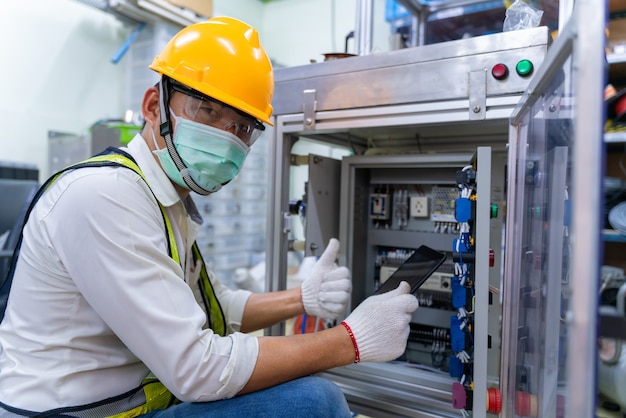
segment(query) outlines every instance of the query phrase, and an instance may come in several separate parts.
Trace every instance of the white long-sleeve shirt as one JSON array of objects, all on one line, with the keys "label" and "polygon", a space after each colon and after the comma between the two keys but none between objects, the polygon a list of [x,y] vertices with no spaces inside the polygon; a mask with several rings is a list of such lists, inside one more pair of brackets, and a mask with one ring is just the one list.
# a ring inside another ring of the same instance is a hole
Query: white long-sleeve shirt
[{"label": "white long-sleeve shirt", "polygon": [[121,394],[138,386],[149,371],[155,374],[176,397],[184,401],[208,401],[233,397],[249,380],[258,357],[258,342],[255,337],[238,332],[249,291],[232,291],[211,278],[232,334],[222,338],[205,327],[206,315],[194,296],[198,274],[191,261],[191,246],[202,222],[190,198],[183,203],[141,137],[137,136],[129,143],[127,151],[133,156],[172,222],[183,267],[170,258],[167,252],[166,230],[158,204],[143,180],[134,171],[124,168],[83,168],[69,172],[60,177],[39,200],[24,230],[24,237],[5,317],[0,326],[0,401],[14,407],[37,411],[84,404]]}]

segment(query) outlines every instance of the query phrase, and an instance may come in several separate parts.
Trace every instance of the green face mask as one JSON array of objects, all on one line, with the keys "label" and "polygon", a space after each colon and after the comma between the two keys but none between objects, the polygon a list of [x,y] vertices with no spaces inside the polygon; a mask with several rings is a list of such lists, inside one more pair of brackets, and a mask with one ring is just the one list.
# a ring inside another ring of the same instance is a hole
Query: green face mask
[{"label": "green face mask", "polygon": [[[176,123],[173,140],[175,150],[186,167],[179,171],[167,148],[159,149],[153,151],[158,157],[163,169],[170,179],[183,187],[190,189],[183,178],[188,175],[206,194],[213,193],[232,180],[239,172],[249,151],[249,147],[244,144],[238,137],[226,131],[179,117],[172,113]],[[156,143],[153,131],[153,139]]]}]

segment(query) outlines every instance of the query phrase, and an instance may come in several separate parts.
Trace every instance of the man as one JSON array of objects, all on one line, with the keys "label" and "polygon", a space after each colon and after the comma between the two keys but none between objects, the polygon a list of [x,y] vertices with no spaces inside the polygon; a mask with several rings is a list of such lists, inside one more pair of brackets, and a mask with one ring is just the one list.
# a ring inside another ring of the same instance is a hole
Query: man
[{"label": "man", "polygon": [[256,337],[246,333],[303,314],[333,319],[344,313],[351,290],[350,271],[334,264],[340,243],[333,239],[300,288],[264,294],[228,290],[207,272],[194,242],[202,221],[190,196],[191,191],[206,195],[217,191],[237,174],[251,145],[267,124],[271,124],[273,81],[272,67],[254,29],[239,20],[223,17],[186,27],[174,37],[150,66],[162,76],[158,86],[147,89],[141,106],[146,126],[123,150],[113,150],[53,177],[43,188],[28,216],[18,250],[6,313],[0,327],[0,416],[148,416],[152,417],[229,416],[350,417],[345,398],[333,383],[310,374],[360,361],[390,361],[403,353],[408,335],[410,316],[418,305],[405,282],[395,291],[367,299],[337,327],[308,335]]}]

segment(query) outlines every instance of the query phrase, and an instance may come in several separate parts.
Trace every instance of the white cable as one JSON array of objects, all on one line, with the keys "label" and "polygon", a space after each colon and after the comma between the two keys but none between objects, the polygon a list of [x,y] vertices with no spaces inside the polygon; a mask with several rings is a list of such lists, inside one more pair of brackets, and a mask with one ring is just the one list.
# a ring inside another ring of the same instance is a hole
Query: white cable
[{"label": "white cable", "polygon": [[626,202],[621,202],[615,206],[609,211],[608,220],[611,227],[622,234],[626,234]]}]

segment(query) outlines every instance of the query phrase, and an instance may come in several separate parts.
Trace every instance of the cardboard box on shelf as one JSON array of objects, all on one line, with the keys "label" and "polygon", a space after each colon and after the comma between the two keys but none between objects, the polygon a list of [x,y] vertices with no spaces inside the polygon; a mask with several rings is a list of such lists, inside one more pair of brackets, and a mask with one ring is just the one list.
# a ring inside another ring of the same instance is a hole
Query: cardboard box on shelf
[{"label": "cardboard box on shelf", "polygon": [[[617,45],[626,46],[626,18],[622,18],[618,19],[610,20],[608,24],[608,47],[612,48]],[[618,52],[624,53],[624,51],[620,51]]]},{"label": "cardboard box on shelf", "polygon": [[195,12],[196,14],[207,17],[211,17],[213,12],[213,0],[166,0],[171,4],[189,9]]},{"label": "cardboard box on shelf", "polygon": [[626,0],[609,0],[609,12],[612,13],[618,13],[626,11]]}]

